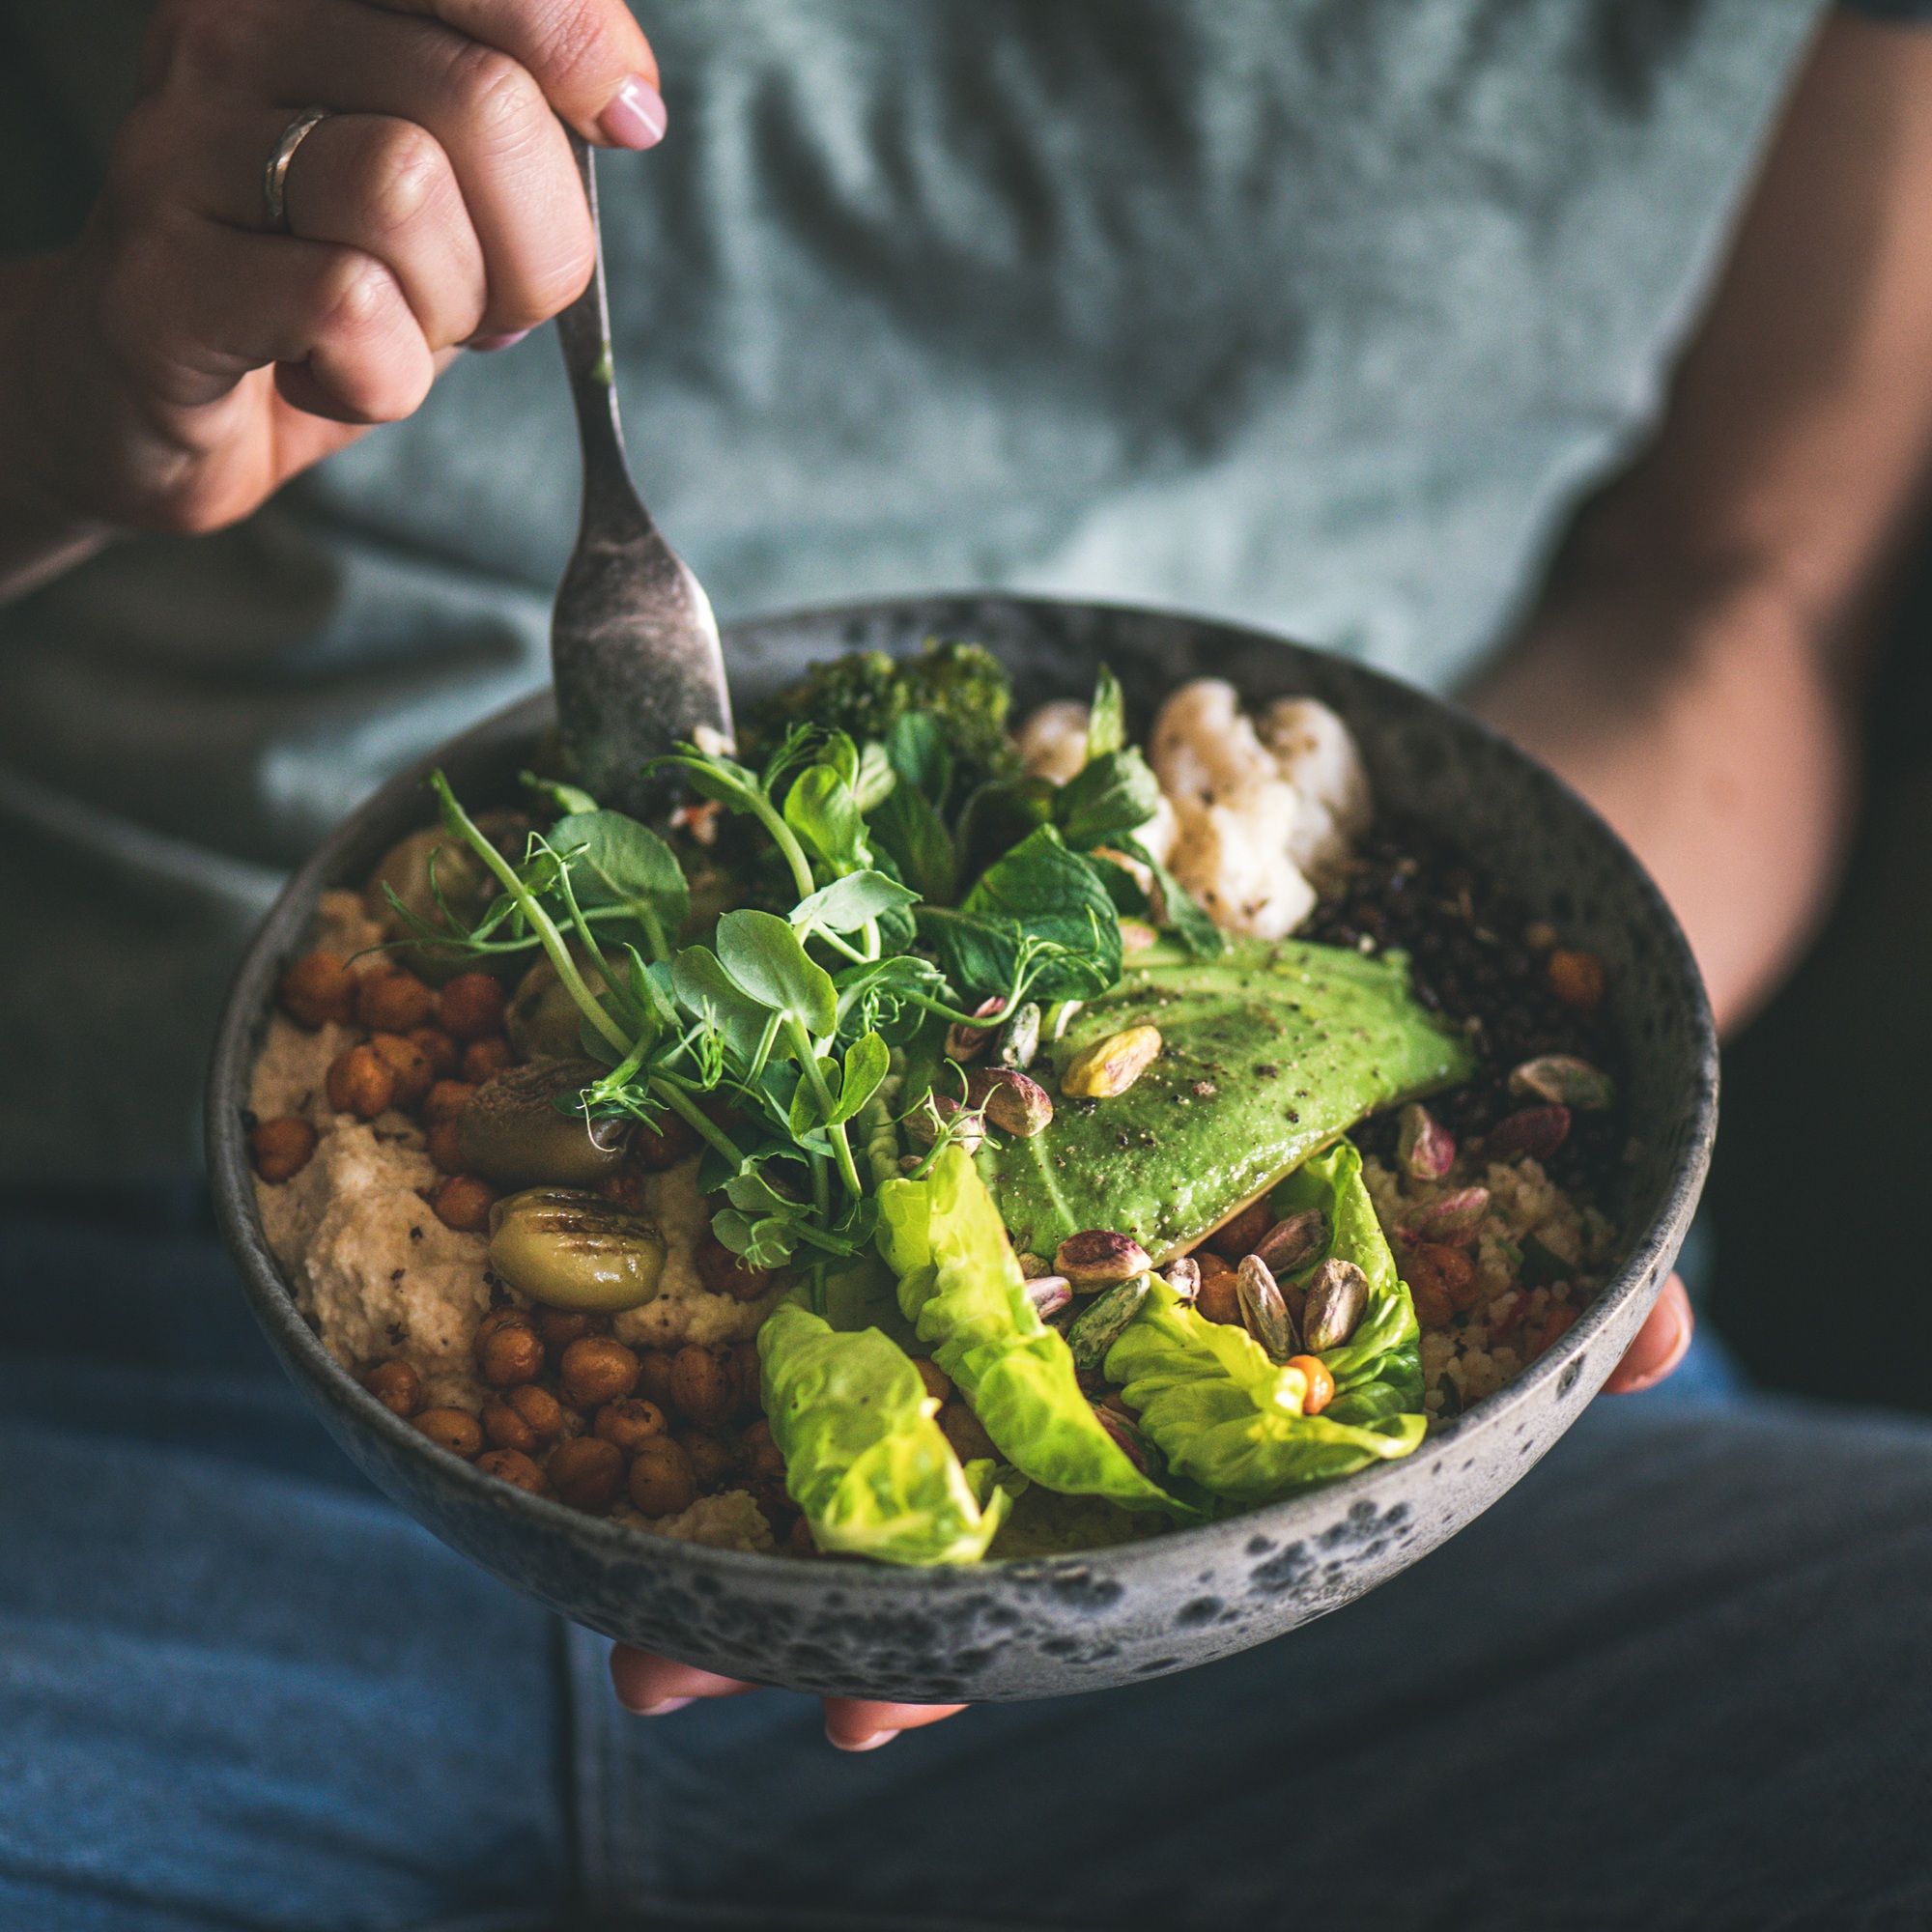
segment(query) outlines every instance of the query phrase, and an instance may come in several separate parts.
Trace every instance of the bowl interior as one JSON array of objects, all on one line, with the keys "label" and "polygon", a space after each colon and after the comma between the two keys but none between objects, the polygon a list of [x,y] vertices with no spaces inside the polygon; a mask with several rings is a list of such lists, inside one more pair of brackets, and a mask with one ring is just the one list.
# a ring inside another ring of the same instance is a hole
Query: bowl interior
[{"label": "bowl interior", "polygon": [[[725,638],[740,710],[826,656],[862,645],[904,654],[935,636],[983,642],[1012,673],[1016,714],[1051,696],[1086,696],[1101,661],[1121,677],[1137,734],[1166,691],[1194,675],[1228,677],[1251,703],[1289,694],[1318,696],[1345,717],[1362,749],[1379,802],[1416,814],[1449,836],[1525,905],[1605,961],[1611,1018],[1625,1050],[1632,1138],[1615,1199],[1621,1266],[1583,1319],[1514,1383],[1434,1434],[1418,1456],[1229,1520],[1117,1549],[958,1573],[814,1565],[671,1543],[510,1490],[438,1450],[372,1399],[320,1349],[260,1235],[240,1116],[280,970],[301,949],[317,897],[327,887],[357,886],[396,838],[434,816],[419,780],[436,762],[469,801],[508,798],[551,712],[548,694],[512,707],[383,788],[314,856],[275,907],[236,981],[210,1081],[210,1171],[224,1227],[269,1337],[352,1456],[406,1507],[444,1538],[563,1612],[609,1633],[793,1688],[930,1698],[1052,1694],[1206,1661],[1321,1613],[1412,1561],[1501,1494],[1574,1419],[1649,1307],[1695,1208],[1715,1123],[1717,1048],[1690,952],[1660,895],[1613,834],[1558,781],[1452,706],[1353,664],[1241,630],[1169,614],[1007,598],[945,598],[811,611],[735,627]],[[1245,1562],[1256,1607],[1179,1633],[1162,1623],[1157,1605],[1221,1560]],[[1349,1561],[1283,1568],[1284,1556],[1328,1536]],[[963,1636],[933,1617],[945,1604],[971,1614]],[[854,1599],[877,1608],[855,1626]]]}]

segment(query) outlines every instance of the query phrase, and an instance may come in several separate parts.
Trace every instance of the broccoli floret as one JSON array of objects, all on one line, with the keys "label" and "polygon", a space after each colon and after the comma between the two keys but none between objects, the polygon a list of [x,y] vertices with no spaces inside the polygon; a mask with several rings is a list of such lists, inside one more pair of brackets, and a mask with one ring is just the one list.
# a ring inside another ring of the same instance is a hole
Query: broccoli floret
[{"label": "broccoli floret", "polygon": [[895,720],[907,711],[926,711],[942,721],[952,754],[954,775],[951,795],[956,805],[986,780],[1015,773],[1019,756],[1005,728],[1011,694],[1006,673],[991,655],[977,644],[934,640],[918,657],[896,663],[879,651],[856,652],[813,667],[803,681],[760,704],[752,721],[750,753],[761,757],[781,742],[788,728],[806,723],[847,732],[858,744],[885,740]]}]

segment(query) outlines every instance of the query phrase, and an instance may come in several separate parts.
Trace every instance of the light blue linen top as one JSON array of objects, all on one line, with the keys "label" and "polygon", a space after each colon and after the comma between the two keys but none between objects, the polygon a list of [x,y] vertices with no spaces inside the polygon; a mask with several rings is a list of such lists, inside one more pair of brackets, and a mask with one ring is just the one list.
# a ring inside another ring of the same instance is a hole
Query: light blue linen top
[{"label": "light blue linen top", "polygon": [[[1506,630],[1570,504],[1643,433],[1817,8],[1810,0],[659,0],[638,8],[662,58],[671,132],[660,150],[601,164],[622,399],[641,491],[725,616],[872,593],[986,585],[1185,607],[1318,640],[1438,687],[1463,677]],[[573,422],[549,329],[505,353],[462,358],[412,420],[375,432],[226,535],[124,544],[0,615],[0,887],[12,915],[0,1029],[0,1179],[167,1178],[193,1167],[200,1066],[226,973],[281,871],[394,767],[544,677],[550,591],[575,534]],[[53,238],[108,136],[139,0],[0,1],[0,197],[17,244]]]}]

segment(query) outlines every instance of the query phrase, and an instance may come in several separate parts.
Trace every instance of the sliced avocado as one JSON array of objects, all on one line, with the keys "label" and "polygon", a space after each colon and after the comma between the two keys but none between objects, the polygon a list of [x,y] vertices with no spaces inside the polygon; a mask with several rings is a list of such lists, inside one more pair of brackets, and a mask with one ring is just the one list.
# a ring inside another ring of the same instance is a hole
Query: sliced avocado
[{"label": "sliced avocado", "polygon": [[[1027,1141],[989,1135],[977,1159],[1017,1249],[1049,1258],[1066,1235],[1100,1227],[1131,1236],[1159,1261],[1190,1247],[1289,1171],[1374,1110],[1469,1079],[1477,1064],[1466,1041],[1426,1011],[1409,994],[1406,959],[1286,941],[1236,943],[1218,960],[1180,959],[1164,948],[1133,962],[1115,990],[1080,1009],[1061,1040],[1043,1043],[1031,1071],[1055,1098],[1055,1118],[1043,1132]],[[1160,1030],[1162,1052],[1126,1093],[1096,1102],[1061,1096],[1056,1077],[1080,1050],[1108,1035],[1143,1023]]]}]

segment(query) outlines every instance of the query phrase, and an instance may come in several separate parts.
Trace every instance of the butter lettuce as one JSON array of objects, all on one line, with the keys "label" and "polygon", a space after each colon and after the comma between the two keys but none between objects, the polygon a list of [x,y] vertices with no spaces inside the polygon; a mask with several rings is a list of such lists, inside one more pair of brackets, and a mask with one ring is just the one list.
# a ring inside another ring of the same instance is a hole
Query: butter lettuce
[{"label": "butter lettuce", "polygon": [[1425,1435],[1418,1324],[1361,1179],[1359,1154],[1346,1141],[1308,1162],[1279,1184],[1269,1199],[1280,1214],[1317,1206],[1329,1216],[1333,1239],[1325,1253],[1354,1263],[1368,1278],[1370,1300],[1350,1343],[1322,1354],[1338,1392],[1321,1415],[1303,1415],[1308,1380],[1300,1368],[1275,1364],[1243,1328],[1208,1321],[1156,1278],[1150,1301],[1110,1351],[1105,1368],[1172,1468],[1231,1504],[1255,1505],[1414,1451]]},{"label": "butter lettuce", "polygon": [[1042,1322],[1025,1293],[1023,1276],[996,1207],[969,1155],[955,1144],[937,1155],[923,1179],[890,1179],[880,1187],[879,1249],[897,1276],[899,1306],[937,1364],[963,1392],[992,1440],[1015,1469],[1059,1493],[1103,1496],[1131,1510],[1156,1510],[1190,1520],[1199,1513],[1139,1471],[1096,1418],[1078,1382],[1065,1338]]},{"label": "butter lettuce", "polygon": [[809,1310],[800,1291],[779,1304],[758,1332],[765,1407],[775,1442],[785,1459],[789,1492],[805,1513],[819,1549],[911,1565],[976,1562],[983,1556],[1010,1506],[1008,1492],[992,1484],[993,1464],[983,1461],[963,1466],[933,1418],[934,1406],[905,1351],[876,1328],[841,1333]]}]

